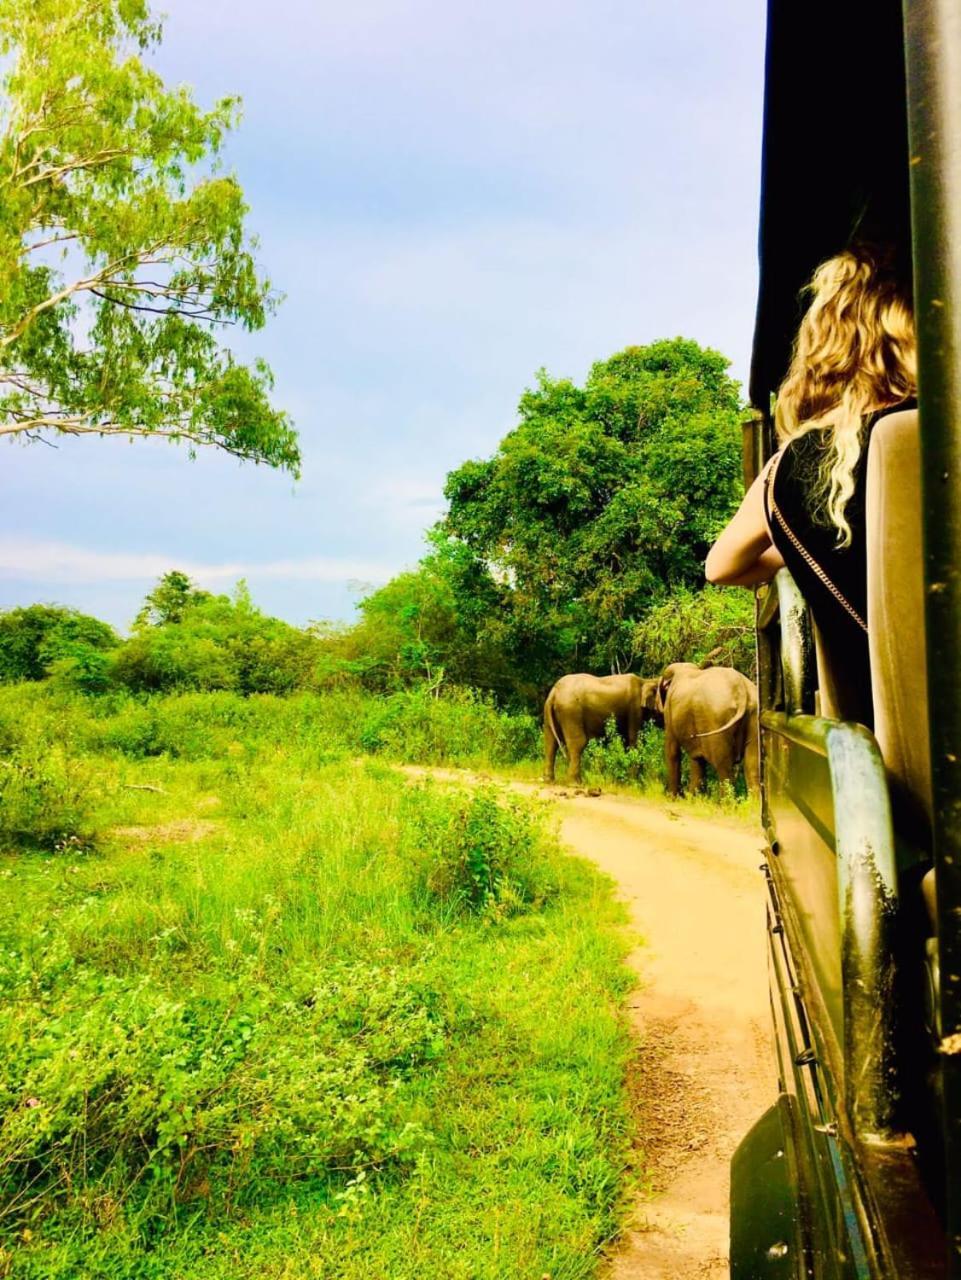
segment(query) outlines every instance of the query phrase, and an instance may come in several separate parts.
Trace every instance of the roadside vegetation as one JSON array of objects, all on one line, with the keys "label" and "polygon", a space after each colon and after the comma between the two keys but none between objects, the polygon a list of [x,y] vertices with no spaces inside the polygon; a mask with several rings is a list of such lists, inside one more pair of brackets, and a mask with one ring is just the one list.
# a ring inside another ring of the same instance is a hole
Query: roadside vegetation
[{"label": "roadside vegetation", "polygon": [[619,1007],[629,983],[620,962],[626,944],[607,882],[587,865],[563,855],[537,808],[489,789],[469,791],[409,779],[375,757],[356,759],[356,697],[243,698],[232,693],[96,700],[23,685],[0,691],[0,1095],[0,1273],[25,1277],[452,1276],[591,1276],[600,1246],[616,1232],[627,1158],[628,1128],[623,1088],[628,1042]]}]

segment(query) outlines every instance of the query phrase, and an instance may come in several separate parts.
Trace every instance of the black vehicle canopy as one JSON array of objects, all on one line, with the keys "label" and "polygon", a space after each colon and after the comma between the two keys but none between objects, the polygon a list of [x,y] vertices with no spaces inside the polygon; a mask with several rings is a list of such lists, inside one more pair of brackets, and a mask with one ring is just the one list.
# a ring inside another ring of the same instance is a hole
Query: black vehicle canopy
[{"label": "black vehicle canopy", "polygon": [[760,236],[760,279],[750,384],[751,403],[765,412],[786,370],[802,307],[798,294],[820,262],[841,250],[855,234],[888,241],[910,254],[909,159],[901,0],[769,0],[765,89]]}]

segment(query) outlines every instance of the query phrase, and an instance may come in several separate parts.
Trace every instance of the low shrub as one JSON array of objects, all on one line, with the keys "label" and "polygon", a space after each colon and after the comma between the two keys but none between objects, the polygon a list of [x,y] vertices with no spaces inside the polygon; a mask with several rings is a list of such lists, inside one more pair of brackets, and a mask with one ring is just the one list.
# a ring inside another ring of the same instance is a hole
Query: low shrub
[{"label": "low shrub", "polygon": [[0,1028],[0,1221],[6,1229],[57,1212],[79,1226],[97,1221],[97,1206],[77,1199],[76,1190],[96,1187],[96,1201],[123,1204],[128,1223],[166,1217],[190,1201],[231,1209],[274,1180],[330,1179],[333,1195],[355,1176],[412,1160],[430,1137],[411,1117],[403,1081],[430,1068],[444,1054],[445,1030],[430,992],[419,994],[415,974],[342,961],[325,972],[295,975],[283,1000],[252,973],[242,973],[216,994],[196,990],[177,997],[149,975],[115,975],[75,969],[39,1004],[33,996],[28,973],[9,952],[2,959]]},{"label": "low shrub", "polygon": [[473,690],[457,688],[437,697],[422,688],[396,693],[384,698],[369,698],[358,744],[366,751],[379,752],[416,763],[508,764],[536,756],[539,750],[540,728],[534,716],[500,711],[490,700]]},{"label": "low shrub", "polygon": [[90,844],[93,834],[92,814],[95,802],[92,783],[78,760],[68,755],[63,745],[40,741],[20,746],[0,760],[0,848],[29,847],[50,851],[66,845],[74,847]]},{"label": "low shrub", "polygon": [[558,887],[548,851],[551,843],[543,824],[529,806],[486,787],[472,792],[441,790],[427,783],[406,793],[401,812],[404,847],[411,856],[426,897],[448,914],[473,913],[492,919],[505,918],[539,908],[556,895]]},{"label": "low shrub", "polygon": [[589,742],[582,757],[582,769],[586,780],[619,784],[635,782],[645,785],[662,783],[664,778],[664,746],[663,731],[651,722],[643,725],[634,748],[627,748],[612,717],[605,727],[604,737]]}]

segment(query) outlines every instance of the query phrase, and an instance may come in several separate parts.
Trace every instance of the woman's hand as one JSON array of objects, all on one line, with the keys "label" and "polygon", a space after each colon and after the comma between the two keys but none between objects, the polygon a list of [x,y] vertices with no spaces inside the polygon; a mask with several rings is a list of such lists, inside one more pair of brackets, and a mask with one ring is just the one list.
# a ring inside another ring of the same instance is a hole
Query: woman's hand
[{"label": "woman's hand", "polygon": [[750,587],[770,580],[783,565],[783,559],[772,542],[764,511],[764,484],[768,470],[775,460],[771,458],[748,490],[738,509],[709,552],[705,566],[707,580],[713,584]]}]

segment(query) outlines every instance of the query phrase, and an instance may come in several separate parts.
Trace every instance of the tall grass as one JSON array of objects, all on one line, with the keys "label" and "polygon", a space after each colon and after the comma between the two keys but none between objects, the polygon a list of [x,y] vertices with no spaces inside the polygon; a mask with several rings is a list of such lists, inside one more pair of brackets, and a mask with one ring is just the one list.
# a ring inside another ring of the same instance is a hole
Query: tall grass
[{"label": "tall grass", "polygon": [[[409,783],[379,759],[355,760],[361,737],[374,727],[387,743],[399,723],[354,697],[242,700],[226,693],[97,703],[20,688],[0,690],[0,757],[19,780],[0,794],[0,1274],[36,1279],[90,1278],[421,1277],[592,1276],[601,1244],[617,1229],[626,1147],[623,935],[607,883],[587,865],[564,856],[538,810],[495,793]],[[458,752],[478,750],[473,734],[499,713],[482,703],[465,703]],[[408,710],[421,759],[439,750],[436,721],[420,705]],[[496,742],[506,758],[516,749],[512,724]]]}]

